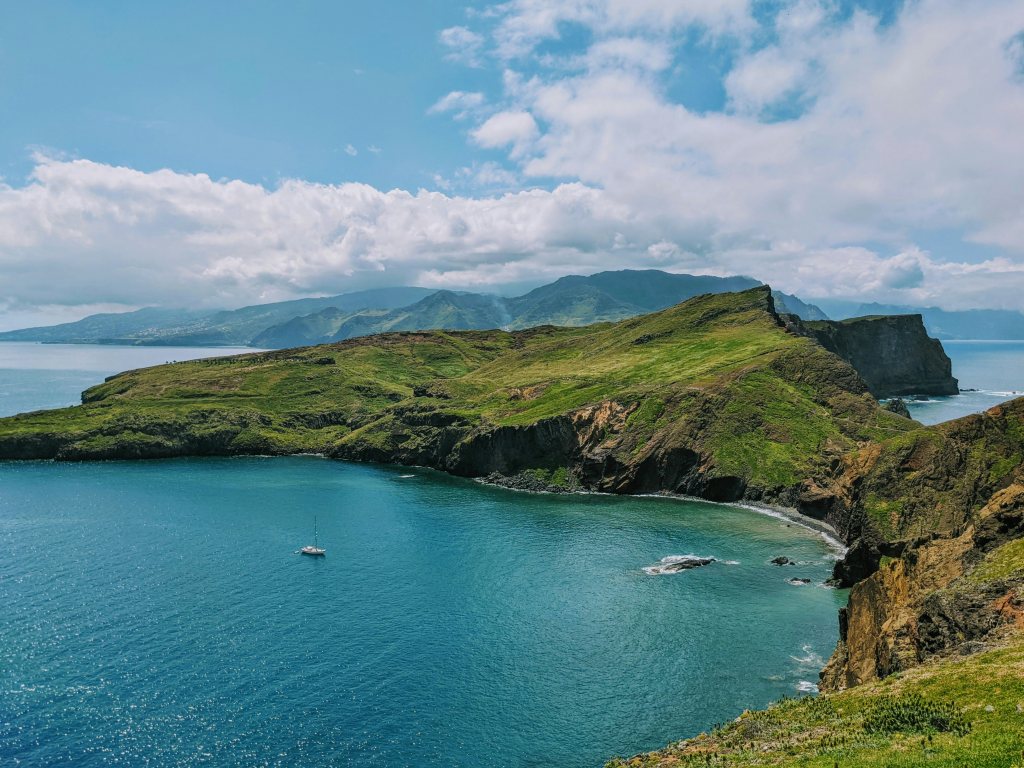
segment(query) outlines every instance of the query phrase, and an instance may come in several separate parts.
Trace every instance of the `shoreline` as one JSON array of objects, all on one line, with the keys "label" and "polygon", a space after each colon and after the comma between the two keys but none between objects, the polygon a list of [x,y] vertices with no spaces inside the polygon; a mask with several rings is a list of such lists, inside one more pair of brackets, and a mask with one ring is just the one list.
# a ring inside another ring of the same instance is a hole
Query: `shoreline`
[{"label": "shoreline", "polygon": [[[793,524],[818,534],[840,559],[847,553],[848,547],[843,543],[834,527],[824,521],[805,515],[794,508],[773,505],[752,501],[723,502],[707,500],[700,497],[669,492],[658,492],[638,494],[619,494],[581,489],[528,488],[499,482],[489,476],[482,476],[468,479],[479,484],[516,492],[555,495],[590,495],[623,498],[652,498],[669,499],[745,509]],[[418,469],[426,469],[453,477],[457,476],[433,468],[410,465]],[[384,466],[401,466],[386,463]]]}]

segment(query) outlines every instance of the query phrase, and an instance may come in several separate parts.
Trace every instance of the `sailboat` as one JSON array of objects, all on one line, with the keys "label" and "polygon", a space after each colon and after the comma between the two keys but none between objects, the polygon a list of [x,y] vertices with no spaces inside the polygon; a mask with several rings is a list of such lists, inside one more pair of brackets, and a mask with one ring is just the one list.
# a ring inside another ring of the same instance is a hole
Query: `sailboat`
[{"label": "sailboat", "polygon": [[316,517],[314,515],[314,544],[311,546],[309,545],[302,547],[300,551],[302,555],[317,556],[325,556],[326,550],[318,546]]}]

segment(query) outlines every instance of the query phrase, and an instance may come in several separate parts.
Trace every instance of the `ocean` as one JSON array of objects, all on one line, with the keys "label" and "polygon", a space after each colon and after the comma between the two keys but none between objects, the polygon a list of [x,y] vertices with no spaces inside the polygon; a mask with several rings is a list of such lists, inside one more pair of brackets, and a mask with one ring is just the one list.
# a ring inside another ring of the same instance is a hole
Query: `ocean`
[{"label": "ocean", "polygon": [[1024,395],[1024,341],[960,341],[944,340],[943,345],[952,362],[954,376],[959,379],[960,395],[940,397],[936,396],[906,400],[912,417],[926,424],[934,424],[983,411],[1007,400]]}]

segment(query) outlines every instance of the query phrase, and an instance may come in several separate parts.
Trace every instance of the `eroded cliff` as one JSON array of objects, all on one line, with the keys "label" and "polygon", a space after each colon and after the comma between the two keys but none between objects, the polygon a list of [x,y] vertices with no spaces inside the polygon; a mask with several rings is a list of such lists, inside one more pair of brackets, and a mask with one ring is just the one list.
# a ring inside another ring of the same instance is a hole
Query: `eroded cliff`
[{"label": "eroded cliff", "polygon": [[795,331],[806,334],[851,364],[858,372],[876,397],[890,397],[902,395],[952,395],[958,393],[958,382],[952,375],[952,364],[938,340],[929,337],[920,314],[903,315],[871,316],[839,321],[803,321],[793,316],[786,317]]}]

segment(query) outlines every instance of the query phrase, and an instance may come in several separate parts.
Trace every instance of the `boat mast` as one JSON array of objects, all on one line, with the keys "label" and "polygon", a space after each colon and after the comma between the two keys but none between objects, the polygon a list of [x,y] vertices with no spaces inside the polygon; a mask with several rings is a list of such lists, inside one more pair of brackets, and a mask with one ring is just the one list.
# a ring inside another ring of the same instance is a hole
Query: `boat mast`
[{"label": "boat mast", "polygon": [[314,547],[318,549],[317,532],[317,520],[315,515],[314,517]]}]

